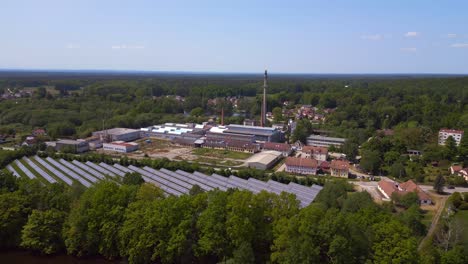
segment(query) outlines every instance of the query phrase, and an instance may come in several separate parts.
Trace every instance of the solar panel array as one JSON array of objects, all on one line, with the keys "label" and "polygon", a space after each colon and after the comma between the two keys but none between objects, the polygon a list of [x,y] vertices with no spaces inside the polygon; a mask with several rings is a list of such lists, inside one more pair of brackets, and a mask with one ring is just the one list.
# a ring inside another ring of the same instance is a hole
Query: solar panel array
[{"label": "solar panel array", "polygon": [[20,176],[16,170],[10,165],[6,165],[8,166],[6,167],[8,171],[9,171],[16,177],[20,177]]},{"label": "solar panel array", "polygon": [[90,187],[91,185],[91,183],[85,180],[85,179],[74,172],[67,167],[64,166],[60,163],[53,159],[49,157],[47,157],[46,160],[47,161],[56,167],[56,168],[65,173],[72,178],[76,180],[86,187]]},{"label": "solar panel array", "polygon": [[[192,188],[196,185],[206,191],[217,189],[225,191],[231,188],[236,188],[242,190],[246,190],[256,193],[263,191],[279,194],[283,192],[294,194],[299,201],[302,207],[306,206],[313,201],[322,188],[321,186],[313,185],[309,187],[293,183],[285,184],[270,180],[266,182],[251,178],[247,180],[234,176],[225,177],[217,174],[208,175],[198,172],[190,173],[180,170],[174,172],[166,169],[157,170],[146,166],[141,168],[131,165],[126,167],[116,163],[112,166],[105,163],[96,164],[89,162],[83,163],[75,160],[71,162],[61,159],[57,161],[49,157],[44,160],[36,156],[34,159],[54,175],[71,186],[73,178],[85,186],[90,187],[91,183],[95,183],[99,180],[104,179],[106,174],[113,177],[123,177],[127,173],[135,172],[140,174],[146,182],[152,183],[158,186],[168,195],[173,195],[178,196],[189,193]],[[51,176],[46,173],[29,159],[25,158],[25,161],[40,175],[46,179],[50,177],[49,182],[57,182]],[[22,171],[30,178],[35,178],[35,175],[24,166],[19,160],[14,161]],[[18,177],[19,175],[10,165],[6,168]]]},{"label": "solar panel array", "polygon": [[15,160],[15,164],[17,165],[19,169],[25,173],[28,178],[33,179],[37,177],[28,169],[18,160]]},{"label": "solar panel array", "polygon": [[82,176],[93,183],[97,182],[97,179],[91,176],[91,175],[79,168],[73,164],[63,159],[60,159],[59,162],[73,171],[77,173],[81,176]]},{"label": "solar panel array", "polygon": [[39,157],[35,155],[34,159],[38,162],[53,174],[57,177],[64,181],[66,184],[71,185],[72,185],[73,181],[68,177],[66,176],[61,172],[56,169],[51,165]]},{"label": "solar panel array", "polygon": [[112,177],[117,176],[112,172],[107,170],[102,167],[91,162],[87,161],[85,164],[97,171],[104,175],[105,175],[114,176]]},{"label": "solar panel array", "polygon": [[82,169],[82,170],[87,172],[96,178],[100,179],[104,179],[106,177],[100,173],[86,165],[76,160],[73,160],[72,163]]},{"label": "solar panel array", "polygon": [[102,162],[98,165],[105,169],[107,169],[107,170],[112,172],[117,175],[122,177],[125,176],[125,172],[121,171],[116,168],[105,163]]},{"label": "solar panel array", "polygon": [[53,178],[53,177],[48,174],[37,165],[28,158],[26,157],[22,158],[25,160],[27,164],[41,176],[49,182],[51,183],[55,183],[58,181]]}]

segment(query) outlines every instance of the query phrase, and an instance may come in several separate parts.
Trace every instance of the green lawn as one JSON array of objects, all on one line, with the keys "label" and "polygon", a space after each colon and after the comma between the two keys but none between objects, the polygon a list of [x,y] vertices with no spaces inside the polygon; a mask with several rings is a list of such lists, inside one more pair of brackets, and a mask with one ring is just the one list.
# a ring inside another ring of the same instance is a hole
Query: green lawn
[{"label": "green lawn", "polygon": [[467,250],[468,252],[468,210],[462,210],[458,211],[454,217],[455,217],[455,220],[460,222],[461,224],[459,225],[463,227],[462,235],[463,243],[466,252]]},{"label": "green lawn", "polygon": [[214,157],[219,158],[223,158],[238,159],[243,160],[248,158],[253,155],[251,153],[239,152],[232,151],[228,150],[213,149],[205,148],[197,148],[193,150],[192,149],[192,154],[202,156]]}]

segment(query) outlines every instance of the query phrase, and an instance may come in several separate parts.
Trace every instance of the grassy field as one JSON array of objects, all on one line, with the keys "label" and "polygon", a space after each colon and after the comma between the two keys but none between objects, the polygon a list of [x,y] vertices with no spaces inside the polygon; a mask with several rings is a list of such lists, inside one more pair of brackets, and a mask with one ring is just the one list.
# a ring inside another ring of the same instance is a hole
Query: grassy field
[{"label": "grassy field", "polygon": [[152,142],[148,143],[146,141],[146,137],[145,139],[141,139],[136,141],[136,143],[138,143],[140,147],[140,150],[145,151],[155,151],[161,150],[172,147],[170,142],[167,140],[158,139],[154,138],[150,138],[150,141]]},{"label": "grassy field", "polygon": [[197,148],[193,150],[192,149],[192,154],[200,156],[205,156],[219,158],[226,158],[242,160],[249,158],[249,157],[253,155],[251,153],[239,152],[232,151],[226,150],[213,149],[201,148]]},{"label": "grassy field", "polygon": [[455,221],[458,221],[463,228],[462,233],[463,244],[466,252],[467,250],[468,252],[468,210],[461,210],[459,211],[458,211],[454,217],[455,217]]}]

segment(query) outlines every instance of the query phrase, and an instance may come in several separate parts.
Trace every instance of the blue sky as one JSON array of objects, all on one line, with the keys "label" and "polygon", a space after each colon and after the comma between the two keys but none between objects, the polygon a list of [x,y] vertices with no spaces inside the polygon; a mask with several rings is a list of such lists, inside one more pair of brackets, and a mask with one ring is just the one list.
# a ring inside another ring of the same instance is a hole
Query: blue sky
[{"label": "blue sky", "polygon": [[468,73],[468,1],[462,0],[390,0],[360,0],[259,1],[251,0],[221,1],[195,0],[191,1],[97,0],[1,0],[0,31],[0,69],[91,69],[169,71],[224,72],[260,72],[267,67],[271,72],[294,73]]}]

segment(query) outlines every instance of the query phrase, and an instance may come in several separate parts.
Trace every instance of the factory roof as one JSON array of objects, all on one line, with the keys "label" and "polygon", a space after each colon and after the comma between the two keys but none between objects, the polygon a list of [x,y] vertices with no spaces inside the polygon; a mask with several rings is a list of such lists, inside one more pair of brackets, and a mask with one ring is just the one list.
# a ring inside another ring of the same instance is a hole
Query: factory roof
[{"label": "factory roof", "polygon": [[227,130],[226,130],[222,133],[230,133],[245,134],[249,134],[267,136],[273,135],[277,130],[273,128],[269,127],[248,126],[231,124],[227,126]]},{"label": "factory roof", "polygon": [[189,133],[193,131],[193,129],[186,126],[188,125],[167,123],[163,125],[157,125],[146,128],[141,128],[142,131],[152,132],[156,133],[167,134],[180,135],[185,133]]},{"label": "factory roof", "polygon": [[282,153],[278,151],[270,150],[266,151],[263,151],[253,155],[246,161],[249,163],[259,163],[267,165],[275,161],[278,157],[282,155]]},{"label": "factory roof", "polygon": [[66,139],[61,139],[63,140],[58,140],[57,143],[62,144],[72,145],[76,145],[81,144],[86,142],[81,141]]},{"label": "factory roof", "polygon": [[128,147],[136,146],[139,144],[132,142],[116,141],[109,143],[104,143],[104,145],[116,145]]},{"label": "factory roof", "polygon": [[100,132],[104,132],[110,135],[121,135],[134,132],[138,132],[140,130],[125,128],[112,128],[107,130],[99,131]]},{"label": "factory roof", "polygon": [[344,138],[329,137],[318,135],[310,135],[310,136],[306,138],[310,140],[315,140],[332,141],[341,142],[343,143],[347,140]]},{"label": "factory roof", "polygon": [[289,144],[285,143],[266,142],[265,142],[263,147],[264,149],[280,151],[289,151],[291,150],[291,146]]}]

